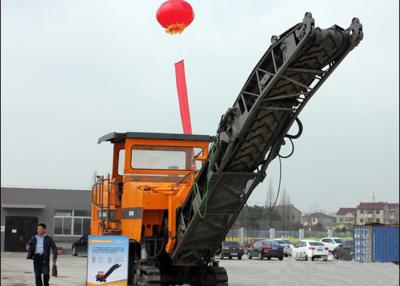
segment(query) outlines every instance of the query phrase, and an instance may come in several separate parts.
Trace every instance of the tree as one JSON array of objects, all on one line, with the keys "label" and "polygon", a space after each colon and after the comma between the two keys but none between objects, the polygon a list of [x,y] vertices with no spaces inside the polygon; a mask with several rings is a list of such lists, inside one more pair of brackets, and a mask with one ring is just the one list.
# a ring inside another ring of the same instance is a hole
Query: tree
[{"label": "tree", "polygon": [[273,189],[272,181],[270,178],[267,191],[266,196],[265,207],[268,208],[272,208],[272,207],[274,203],[276,198],[275,197],[275,193]]},{"label": "tree", "polygon": [[294,224],[299,225],[291,220],[292,211],[291,213],[290,209],[291,211],[291,203],[290,196],[287,191],[287,190],[284,186],[282,190],[282,191],[279,196],[280,196],[280,208],[279,206],[281,221],[282,229],[284,230],[288,230],[292,228],[292,224]]},{"label": "tree", "polygon": [[286,188],[284,186],[280,195],[280,205],[288,205],[290,204],[290,200],[289,195],[287,192]]},{"label": "tree", "polygon": [[290,217],[289,210],[290,200],[289,196],[285,187],[282,189],[282,193],[280,195],[281,199],[280,200],[280,212],[282,227],[283,230],[287,230],[289,225],[289,215]]},{"label": "tree", "polygon": [[349,230],[344,226],[342,227],[338,227],[334,230],[337,232],[346,232]]},{"label": "tree", "polygon": [[273,188],[272,181],[270,178],[266,197],[265,207],[266,211],[265,214],[268,221],[269,228],[273,227],[272,226],[272,220],[273,210],[276,198],[275,195]]},{"label": "tree", "polygon": [[248,206],[246,205],[242,210],[237,219],[236,222],[237,223],[241,225],[246,225],[251,229],[258,229],[258,222],[257,222],[263,215],[263,207],[255,206]]},{"label": "tree", "polygon": [[246,206],[243,208],[236,221],[235,224],[243,226],[244,224],[252,229],[259,229],[259,222],[262,221],[267,222],[269,226],[270,224],[269,218],[271,221],[280,221],[281,219],[277,210],[272,208],[271,212],[269,207],[259,206],[255,205],[253,206]]}]

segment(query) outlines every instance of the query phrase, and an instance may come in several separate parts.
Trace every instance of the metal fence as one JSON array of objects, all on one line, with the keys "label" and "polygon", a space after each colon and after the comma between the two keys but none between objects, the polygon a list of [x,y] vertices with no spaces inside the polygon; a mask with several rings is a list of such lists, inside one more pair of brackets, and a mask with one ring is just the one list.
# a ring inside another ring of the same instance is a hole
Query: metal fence
[{"label": "metal fence", "polygon": [[226,236],[226,240],[231,240],[238,241],[242,243],[251,239],[260,238],[270,239],[279,238],[285,238],[290,240],[311,239],[319,239],[323,237],[331,237],[352,238],[353,234],[352,232],[335,232],[334,230],[320,231],[306,231],[301,229],[297,231],[283,231],[271,229],[272,230],[257,230],[241,228],[237,228],[235,229],[231,229]]}]

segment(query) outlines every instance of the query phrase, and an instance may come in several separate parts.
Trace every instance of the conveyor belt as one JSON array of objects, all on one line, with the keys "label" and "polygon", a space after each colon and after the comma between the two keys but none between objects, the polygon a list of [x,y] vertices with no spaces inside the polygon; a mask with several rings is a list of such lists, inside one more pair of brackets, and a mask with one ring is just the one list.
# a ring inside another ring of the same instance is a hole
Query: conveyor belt
[{"label": "conveyor belt", "polygon": [[360,42],[363,36],[362,27],[357,18],[353,19],[350,27],[345,30],[335,25],[327,29],[314,28],[314,20],[310,13],[306,13],[304,20],[278,37],[272,37],[272,44],[252,72],[234,104],[221,119],[216,140],[205,165],[201,171],[196,184],[178,214],[178,231],[176,247],[171,257],[175,265],[193,265],[209,262],[216,250],[234,222],[254,188],[263,180],[267,166],[276,156],[289,129],[307,102],[348,53]]}]

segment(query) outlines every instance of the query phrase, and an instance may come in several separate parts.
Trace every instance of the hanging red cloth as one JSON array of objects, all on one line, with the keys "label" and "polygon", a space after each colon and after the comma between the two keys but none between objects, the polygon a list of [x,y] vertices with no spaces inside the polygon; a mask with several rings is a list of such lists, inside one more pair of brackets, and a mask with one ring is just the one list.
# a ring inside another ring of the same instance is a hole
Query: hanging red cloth
[{"label": "hanging red cloth", "polygon": [[190,114],[187,89],[186,82],[184,64],[184,60],[182,60],[176,63],[175,62],[175,67],[176,81],[178,97],[182,124],[184,134],[192,134],[192,132]]}]

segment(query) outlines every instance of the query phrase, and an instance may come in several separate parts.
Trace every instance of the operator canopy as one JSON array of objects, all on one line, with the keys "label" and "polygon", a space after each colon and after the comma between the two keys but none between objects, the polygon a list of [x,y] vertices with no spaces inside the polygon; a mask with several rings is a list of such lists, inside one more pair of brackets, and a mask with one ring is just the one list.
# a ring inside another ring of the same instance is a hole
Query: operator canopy
[{"label": "operator canopy", "polygon": [[171,140],[175,140],[196,141],[205,141],[209,142],[212,141],[213,137],[208,135],[198,135],[186,134],[164,133],[160,133],[138,132],[131,132],[121,133],[113,132],[103,136],[98,139],[98,144],[99,144],[105,141],[108,141],[112,143],[123,143],[127,139],[148,139]]}]

